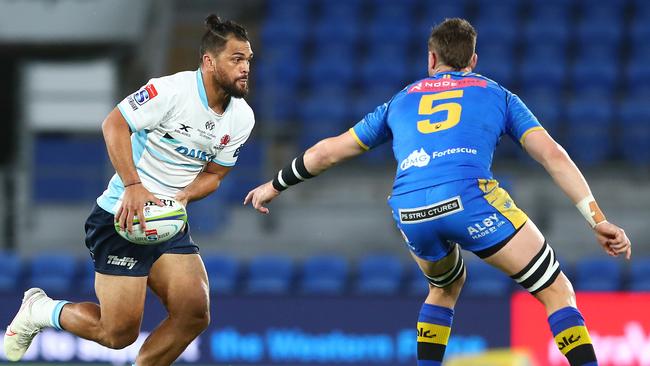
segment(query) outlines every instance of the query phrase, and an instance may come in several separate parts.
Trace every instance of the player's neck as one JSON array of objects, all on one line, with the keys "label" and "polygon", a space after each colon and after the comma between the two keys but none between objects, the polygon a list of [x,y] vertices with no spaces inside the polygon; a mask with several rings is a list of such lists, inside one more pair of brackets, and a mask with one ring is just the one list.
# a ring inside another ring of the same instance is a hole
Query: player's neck
[{"label": "player's neck", "polygon": [[473,70],[469,67],[467,67],[459,70],[446,65],[440,65],[438,66],[437,66],[431,70],[430,76],[434,76],[437,74],[447,72],[470,72]]}]

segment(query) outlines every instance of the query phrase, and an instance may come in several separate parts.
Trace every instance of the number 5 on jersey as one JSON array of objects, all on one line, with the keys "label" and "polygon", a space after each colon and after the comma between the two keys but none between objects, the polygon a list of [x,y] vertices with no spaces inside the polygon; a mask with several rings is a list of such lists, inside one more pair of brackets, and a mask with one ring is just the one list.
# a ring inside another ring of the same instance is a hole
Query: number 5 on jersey
[{"label": "number 5 on jersey", "polygon": [[428,134],[448,129],[453,127],[459,123],[462,107],[459,103],[453,102],[444,103],[433,106],[433,102],[436,101],[449,99],[460,98],[463,96],[463,89],[459,90],[454,90],[431,94],[422,96],[419,105],[419,115],[431,115],[438,112],[447,112],[447,118],[442,121],[433,123],[428,119],[417,121],[417,127],[418,131],[424,134]]}]

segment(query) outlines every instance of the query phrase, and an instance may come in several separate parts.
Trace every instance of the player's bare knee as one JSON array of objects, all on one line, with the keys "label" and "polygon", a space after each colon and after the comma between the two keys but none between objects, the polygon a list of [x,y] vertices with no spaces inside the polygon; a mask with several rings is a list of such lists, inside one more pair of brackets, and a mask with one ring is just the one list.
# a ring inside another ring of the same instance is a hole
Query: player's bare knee
[{"label": "player's bare knee", "polygon": [[535,297],[548,307],[554,304],[563,303],[567,305],[575,306],[576,300],[575,292],[571,283],[565,275],[561,271],[560,273],[553,283],[542,291],[535,294]]},{"label": "player's bare knee", "polygon": [[122,349],[134,343],[138,338],[140,330],[140,320],[132,320],[134,321],[111,322],[111,324],[104,323],[102,329],[102,335],[100,343],[105,346],[112,349]]},{"label": "player's bare knee", "polygon": [[133,330],[129,329],[125,331],[121,331],[111,330],[110,332],[106,333],[104,338],[101,343],[105,346],[109,348],[118,350],[127,347],[132,344],[136,341],[139,335],[139,330],[137,329]]},{"label": "player's bare knee", "polygon": [[197,300],[193,301],[191,306],[184,306],[178,310],[170,309],[169,315],[171,319],[177,321],[179,327],[182,327],[187,332],[199,334],[209,326],[210,320],[210,316],[209,303],[207,299],[203,300]]}]

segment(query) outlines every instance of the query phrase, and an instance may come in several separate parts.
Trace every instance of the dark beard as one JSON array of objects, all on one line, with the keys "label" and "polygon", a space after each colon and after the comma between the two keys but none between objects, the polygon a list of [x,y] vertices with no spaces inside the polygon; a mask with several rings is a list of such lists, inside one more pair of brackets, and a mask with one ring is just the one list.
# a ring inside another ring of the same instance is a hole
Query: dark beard
[{"label": "dark beard", "polygon": [[221,86],[225,92],[233,97],[238,98],[243,98],[247,96],[248,94],[248,83],[247,83],[245,88],[241,89],[236,85],[237,81],[234,82],[226,84],[221,84]]},{"label": "dark beard", "polygon": [[227,78],[225,74],[218,69],[214,77],[215,84],[222,88],[226,93],[233,97],[238,98],[245,98],[248,94],[248,82],[244,89],[240,89],[236,84],[237,80],[230,82],[226,82]]}]

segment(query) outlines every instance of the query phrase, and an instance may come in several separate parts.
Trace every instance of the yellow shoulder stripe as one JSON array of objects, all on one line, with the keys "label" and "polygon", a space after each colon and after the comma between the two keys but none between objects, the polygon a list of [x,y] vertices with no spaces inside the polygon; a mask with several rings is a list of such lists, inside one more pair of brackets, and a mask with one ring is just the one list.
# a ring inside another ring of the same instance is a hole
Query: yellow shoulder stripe
[{"label": "yellow shoulder stripe", "polygon": [[349,131],[350,133],[359,145],[365,150],[369,150],[369,147],[361,141],[357,134],[356,133],[353,128],[350,128]]},{"label": "yellow shoulder stripe", "polygon": [[544,128],[540,126],[534,126],[536,127],[532,127],[526,131],[524,133],[520,139],[519,141],[522,146],[524,145],[525,138],[532,132],[537,131],[544,130]]}]

